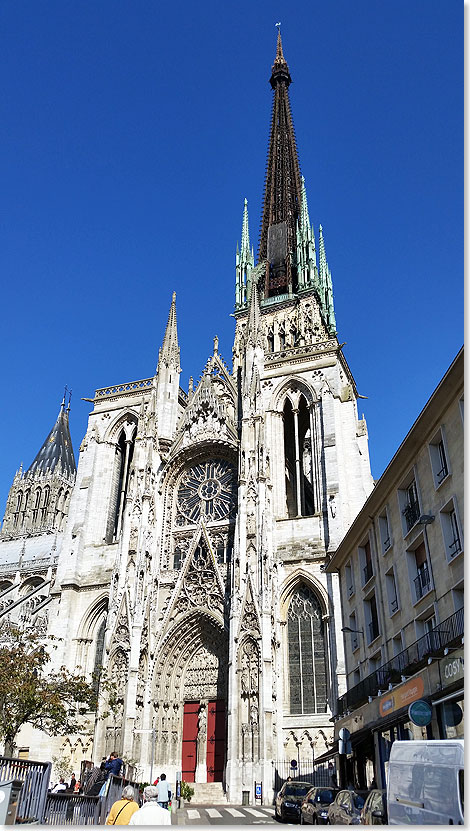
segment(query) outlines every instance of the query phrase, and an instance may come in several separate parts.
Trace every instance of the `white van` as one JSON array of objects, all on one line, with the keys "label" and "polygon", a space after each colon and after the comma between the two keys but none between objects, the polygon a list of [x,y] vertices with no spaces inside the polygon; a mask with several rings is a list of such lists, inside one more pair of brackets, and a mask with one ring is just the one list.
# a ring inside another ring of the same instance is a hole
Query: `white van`
[{"label": "white van", "polygon": [[401,825],[409,825],[464,824],[464,740],[410,740],[408,741],[395,741],[391,748],[388,770],[388,824]]}]

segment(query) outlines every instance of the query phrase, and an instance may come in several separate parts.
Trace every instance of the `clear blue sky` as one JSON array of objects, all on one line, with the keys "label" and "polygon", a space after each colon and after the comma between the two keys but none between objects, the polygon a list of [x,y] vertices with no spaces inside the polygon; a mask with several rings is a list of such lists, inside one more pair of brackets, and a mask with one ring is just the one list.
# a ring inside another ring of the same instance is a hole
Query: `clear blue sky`
[{"label": "clear blue sky", "polygon": [[1,193],[0,270],[2,277],[1,335],[2,373],[0,514],[18,464],[29,465],[55,420],[65,383],[73,389],[71,424],[76,457],[91,405],[81,401],[99,387],[153,375],[173,290],[176,294],[184,389],[191,374],[198,379],[218,333],[222,353],[231,366],[236,241],[240,239],[243,199],[248,198],[252,241],[257,244],[271,108],[270,71],[275,52],[276,21],[281,21],[284,50],[293,80],[290,91],[301,169],[306,181],[311,222],[323,225],[334,288],[338,335],[364,401],[359,403],[368,423],[373,476],[378,478],[463,342],[463,4],[454,0],[297,1],[162,3],[151,0],[16,0],[0,5],[2,87],[0,122]]}]

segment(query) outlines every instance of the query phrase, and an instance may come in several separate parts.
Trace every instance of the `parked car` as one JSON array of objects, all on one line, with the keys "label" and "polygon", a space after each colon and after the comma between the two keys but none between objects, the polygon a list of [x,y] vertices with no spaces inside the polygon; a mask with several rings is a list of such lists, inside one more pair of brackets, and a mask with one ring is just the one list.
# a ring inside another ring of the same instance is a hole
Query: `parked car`
[{"label": "parked car", "polygon": [[360,824],[360,815],[366,799],[367,792],[357,792],[353,790],[342,790],[337,793],[334,802],[330,804],[328,811],[328,824],[336,824],[347,825]]},{"label": "parked car", "polygon": [[328,807],[334,801],[335,797],[338,792],[337,788],[324,787],[314,787],[309,790],[304,799],[301,805],[301,811],[300,820],[301,824],[326,824],[328,817]]},{"label": "parked car", "polygon": [[277,795],[275,801],[275,818],[283,822],[288,819],[296,821],[300,821],[300,810],[304,797],[311,788],[311,783],[300,781],[292,781],[284,783]]},{"label": "parked car", "polygon": [[379,824],[388,825],[387,812],[386,790],[374,789],[369,792],[361,813],[361,823],[365,825],[370,825]]}]

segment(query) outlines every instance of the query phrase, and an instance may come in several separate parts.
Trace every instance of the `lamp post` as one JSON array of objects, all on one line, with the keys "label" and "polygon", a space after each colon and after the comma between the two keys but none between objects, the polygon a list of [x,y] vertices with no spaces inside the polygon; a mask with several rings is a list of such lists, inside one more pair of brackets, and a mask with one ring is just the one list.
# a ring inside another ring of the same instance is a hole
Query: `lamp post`
[{"label": "lamp post", "polygon": [[156,728],[151,728],[149,729],[136,729],[132,732],[137,733],[152,733],[151,742],[151,754],[150,775],[150,784],[153,784],[152,780],[153,780],[154,753],[155,750]]}]

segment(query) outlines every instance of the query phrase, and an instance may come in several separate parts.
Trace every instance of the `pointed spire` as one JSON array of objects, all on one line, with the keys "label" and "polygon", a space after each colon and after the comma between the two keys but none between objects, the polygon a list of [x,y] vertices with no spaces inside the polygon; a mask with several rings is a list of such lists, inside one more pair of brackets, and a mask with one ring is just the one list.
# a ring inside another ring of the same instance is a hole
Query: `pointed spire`
[{"label": "pointed spire", "polygon": [[243,210],[241,248],[239,249],[237,242],[236,267],[236,295],[235,306],[238,308],[245,306],[249,300],[251,280],[251,272],[254,267],[254,255],[253,250],[250,245],[247,200],[245,197]]},{"label": "pointed spire", "polygon": [[334,309],[332,280],[331,273],[327,261],[322,227],[320,224],[319,229],[319,280],[320,284],[319,289],[322,312],[330,334],[336,332],[336,323]]},{"label": "pointed spire", "polygon": [[306,240],[308,238],[310,231],[310,223],[307,200],[307,197],[305,185],[305,179],[303,175],[301,178],[301,201],[300,224],[300,229],[303,236]]},{"label": "pointed spire", "polygon": [[76,467],[69,426],[69,419],[70,399],[69,406],[65,411],[65,403],[66,391],[65,391],[57,419],[54,426],[48,435],[31,465],[26,472],[26,476],[41,476],[54,471],[61,472],[70,479],[76,474]]},{"label": "pointed spire", "polygon": [[288,292],[297,289],[297,280],[295,268],[296,230],[300,212],[301,194],[301,181],[295,136],[290,108],[288,90],[291,80],[289,69],[283,53],[280,31],[278,31],[276,55],[272,69],[270,83],[273,89],[273,104],[260,237],[259,262],[269,261],[270,265],[267,275],[263,294],[267,297]]},{"label": "pointed spire", "polygon": [[176,292],[173,292],[171,305],[165,334],[162,346],[159,352],[159,365],[162,361],[167,367],[171,365],[180,370],[180,352],[177,332],[176,309]]}]

